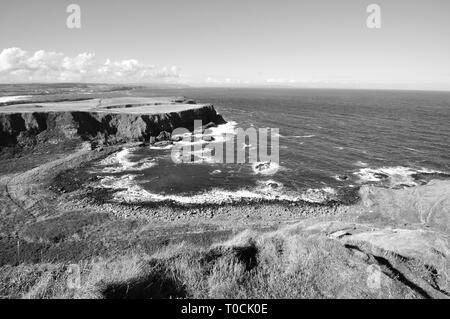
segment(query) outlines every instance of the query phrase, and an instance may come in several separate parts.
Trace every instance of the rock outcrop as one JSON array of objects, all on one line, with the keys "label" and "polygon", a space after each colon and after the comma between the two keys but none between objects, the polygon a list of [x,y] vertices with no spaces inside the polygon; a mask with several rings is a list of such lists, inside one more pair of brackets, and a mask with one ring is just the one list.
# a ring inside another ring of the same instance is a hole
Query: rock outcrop
[{"label": "rock outcrop", "polygon": [[342,244],[351,253],[347,264],[354,266],[355,262],[362,261],[368,265],[367,272],[368,280],[379,277],[379,287],[372,287],[368,285],[367,289],[380,289],[387,283],[386,279],[390,278],[408,288],[418,296],[424,298],[449,298],[450,294],[448,277],[450,272],[449,261],[450,243],[447,235],[433,230],[425,229],[382,227],[377,227],[372,224],[364,224],[352,222],[345,222],[336,220],[324,222],[310,220],[306,220],[297,224],[289,226],[282,231],[291,234],[300,233],[304,236],[314,236],[318,238],[325,236],[334,241]]},{"label": "rock outcrop", "polygon": [[78,139],[110,144],[133,141],[147,141],[152,136],[157,136],[162,132],[172,132],[175,128],[182,127],[193,131],[194,125],[194,120],[200,120],[204,123],[211,123],[221,124],[225,123],[224,119],[218,114],[212,105],[192,105],[192,107],[180,111],[164,113],[144,112],[126,112],[108,111],[104,109],[97,111],[49,111],[45,110],[39,111],[14,112],[2,113],[0,108],[0,147],[17,145],[25,146],[31,143],[44,142],[56,143],[70,139]]}]

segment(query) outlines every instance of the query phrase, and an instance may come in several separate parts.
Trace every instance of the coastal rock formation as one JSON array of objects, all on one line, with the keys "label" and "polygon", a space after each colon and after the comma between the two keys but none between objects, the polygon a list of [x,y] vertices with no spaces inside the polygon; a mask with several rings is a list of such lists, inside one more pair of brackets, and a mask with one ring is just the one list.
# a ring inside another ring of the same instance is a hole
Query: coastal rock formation
[{"label": "coastal rock formation", "polygon": [[372,224],[364,224],[334,220],[326,222],[305,221],[287,228],[290,233],[314,234],[316,236],[325,236],[344,245],[351,253],[353,260],[361,260],[369,265],[376,266],[369,269],[376,269],[382,274],[396,280],[423,298],[446,298],[450,296],[448,279],[449,269],[449,260],[450,244],[447,236],[440,232],[429,229],[408,229],[388,227],[377,227]]},{"label": "coastal rock formation", "polygon": [[156,141],[160,142],[162,141],[166,141],[170,140],[171,136],[171,134],[165,131],[163,131],[156,137]]},{"label": "coastal rock formation", "polygon": [[[210,123],[221,124],[225,123],[224,119],[218,114],[212,105],[190,105],[181,109],[178,105],[165,108],[161,106],[157,108],[150,106],[148,110],[141,104],[136,106],[140,112],[134,112],[132,104],[128,104],[122,108],[121,105],[107,106],[97,109],[90,109],[79,111],[59,111],[41,109],[39,105],[20,113],[20,109],[16,112],[12,111],[4,112],[4,108],[0,109],[0,146],[25,146],[31,143],[44,142],[57,143],[68,139],[95,140],[100,143],[114,144],[119,142],[146,141],[152,136],[158,136],[161,132],[171,133],[175,128],[182,127],[190,130],[194,129],[194,120],[200,120],[204,123]],[[177,111],[170,111],[171,107]]]},{"label": "coastal rock formation", "polygon": [[448,234],[450,230],[450,183],[445,180],[434,180],[420,187],[411,187],[393,190],[391,189],[366,185],[360,189],[361,205],[366,212],[359,217],[359,221],[367,223],[368,222],[383,226],[400,226],[404,224],[409,224],[433,229]]}]

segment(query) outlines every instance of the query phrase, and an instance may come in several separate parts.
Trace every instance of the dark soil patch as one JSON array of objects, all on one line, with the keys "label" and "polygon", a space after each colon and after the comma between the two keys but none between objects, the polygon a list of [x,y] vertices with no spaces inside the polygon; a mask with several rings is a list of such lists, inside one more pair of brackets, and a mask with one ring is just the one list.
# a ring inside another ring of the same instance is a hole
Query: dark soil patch
[{"label": "dark soil patch", "polygon": [[215,243],[224,241],[228,239],[233,235],[233,231],[229,230],[222,230],[218,231],[208,231],[196,233],[191,233],[171,235],[170,233],[161,236],[150,238],[143,239],[141,236],[140,243],[147,254],[151,254],[171,244],[176,244],[184,242],[192,244],[196,246],[203,247],[209,247]]},{"label": "dark soil patch", "polygon": [[88,214],[78,211],[73,212],[67,212],[60,216],[46,220],[40,221],[30,225],[23,231],[22,236],[31,241],[42,241],[58,243],[75,234],[81,235],[83,230],[87,226],[100,224],[108,220],[108,214]]},{"label": "dark soil patch", "polygon": [[7,265],[11,265],[16,266],[23,263],[32,264],[38,263],[77,262],[90,259],[95,256],[101,256],[106,257],[113,253],[109,251],[101,242],[90,242],[82,241],[64,242],[57,244],[45,243],[29,242],[19,239],[11,237],[0,238],[0,266]]},{"label": "dark soil patch", "polygon": [[54,178],[50,187],[49,187],[52,191],[62,193],[67,193],[75,191],[84,188],[86,183],[98,181],[97,177],[93,175],[82,169],[76,169],[70,169],[63,172],[59,174]]},{"label": "dark soil patch", "polygon": [[246,271],[250,271],[257,267],[258,261],[257,263],[258,249],[254,243],[250,243],[249,245],[240,247],[234,247],[226,248],[222,247],[214,248],[208,251],[200,260],[202,265],[205,270],[210,271],[217,260],[223,258],[227,258],[231,261],[232,259],[244,265]]},{"label": "dark soil patch", "polygon": [[93,203],[99,205],[113,201],[114,195],[118,190],[116,189],[101,188],[97,187],[92,187],[88,186],[84,192],[83,197],[84,198],[89,200]]},{"label": "dark soil patch", "polygon": [[107,285],[100,291],[104,298],[109,299],[156,299],[179,298],[185,298],[187,295],[185,288],[181,282],[177,280],[175,276],[162,265],[156,262],[153,262],[153,269],[147,274],[125,282],[111,283]]},{"label": "dark soil patch", "polygon": [[43,243],[31,243],[15,238],[4,237],[0,239],[0,266],[7,265],[7,264],[15,266],[25,262],[32,263],[36,263],[41,261],[41,255],[47,251],[51,244]]}]

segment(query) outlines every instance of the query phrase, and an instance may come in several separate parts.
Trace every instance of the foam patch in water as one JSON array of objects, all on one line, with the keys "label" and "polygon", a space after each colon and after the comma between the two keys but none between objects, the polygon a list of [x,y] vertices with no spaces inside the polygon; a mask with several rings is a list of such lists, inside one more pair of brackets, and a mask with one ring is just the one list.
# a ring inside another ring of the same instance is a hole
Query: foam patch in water
[{"label": "foam patch in water", "polygon": [[219,125],[216,127],[212,127],[207,129],[207,132],[209,129],[210,134],[213,136],[220,136],[223,134],[236,134],[236,130],[237,122],[233,121],[232,121],[227,122],[227,123]]},{"label": "foam patch in water", "polygon": [[279,164],[275,162],[257,162],[252,165],[253,172],[256,174],[267,175],[274,175],[280,168]]},{"label": "foam patch in water", "polygon": [[367,163],[360,161],[357,161],[357,162],[353,164],[360,167],[367,167],[368,165]]},{"label": "foam patch in water", "polygon": [[375,169],[371,168],[363,168],[353,174],[359,178],[359,183],[379,183],[382,185],[390,187],[409,186],[415,186],[419,185],[418,181],[414,178],[416,174],[442,174],[442,172],[432,170],[423,168],[419,169],[416,169],[408,167],[396,166],[398,167],[383,167]]},{"label": "foam patch in water", "polygon": [[140,171],[156,166],[157,164],[154,159],[150,158],[143,159],[139,161],[135,162],[130,161],[130,152],[134,149],[126,148],[106,158],[99,163],[100,168],[102,173],[118,173],[128,171]]},{"label": "foam patch in water", "polygon": [[298,202],[302,201],[312,203],[322,203],[336,199],[336,191],[330,188],[316,189],[309,189],[302,194],[294,193],[285,193],[283,184],[273,180],[262,181],[258,181],[257,186],[252,189],[242,189],[233,191],[216,188],[209,191],[192,195],[173,195],[155,194],[144,189],[134,181],[135,176],[131,175],[119,176],[121,177],[111,176],[104,177],[100,182],[101,187],[119,190],[115,195],[114,199],[119,202],[135,203],[172,201],[181,204],[224,204],[237,203],[244,200],[249,201],[255,201],[264,200],[277,201]]}]

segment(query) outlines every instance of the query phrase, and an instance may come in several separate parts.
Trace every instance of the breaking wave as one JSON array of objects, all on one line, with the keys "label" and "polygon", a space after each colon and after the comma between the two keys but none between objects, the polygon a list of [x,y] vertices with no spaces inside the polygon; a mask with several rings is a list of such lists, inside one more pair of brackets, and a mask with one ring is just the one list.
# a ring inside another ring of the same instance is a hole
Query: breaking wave
[{"label": "breaking wave", "polygon": [[133,203],[152,202],[175,202],[179,204],[225,204],[238,203],[244,201],[258,201],[262,200],[292,202],[325,203],[329,201],[338,199],[337,193],[334,189],[327,187],[320,189],[309,189],[302,193],[285,192],[283,184],[274,180],[258,181],[256,186],[250,189],[245,188],[237,190],[227,190],[218,188],[192,195],[169,195],[152,193],[146,190],[135,182],[135,176],[129,174],[122,176],[109,176],[103,177],[100,181],[100,186],[104,188],[108,188],[117,190],[113,198],[119,202]]},{"label": "breaking wave", "polygon": [[224,134],[234,134],[236,133],[236,129],[237,123],[238,122],[232,121],[227,122],[227,123],[219,125],[215,127],[208,128],[207,131],[209,130],[211,136],[220,136]]},{"label": "breaking wave", "polygon": [[280,165],[278,163],[274,162],[255,162],[257,163],[253,163],[252,167],[253,171],[255,174],[268,175],[273,175],[280,169]]},{"label": "breaking wave", "polygon": [[155,159],[151,158],[146,158],[136,162],[130,161],[130,152],[134,149],[126,148],[108,157],[101,161],[97,166],[102,173],[118,173],[130,171],[141,171],[153,167],[157,165]]}]

